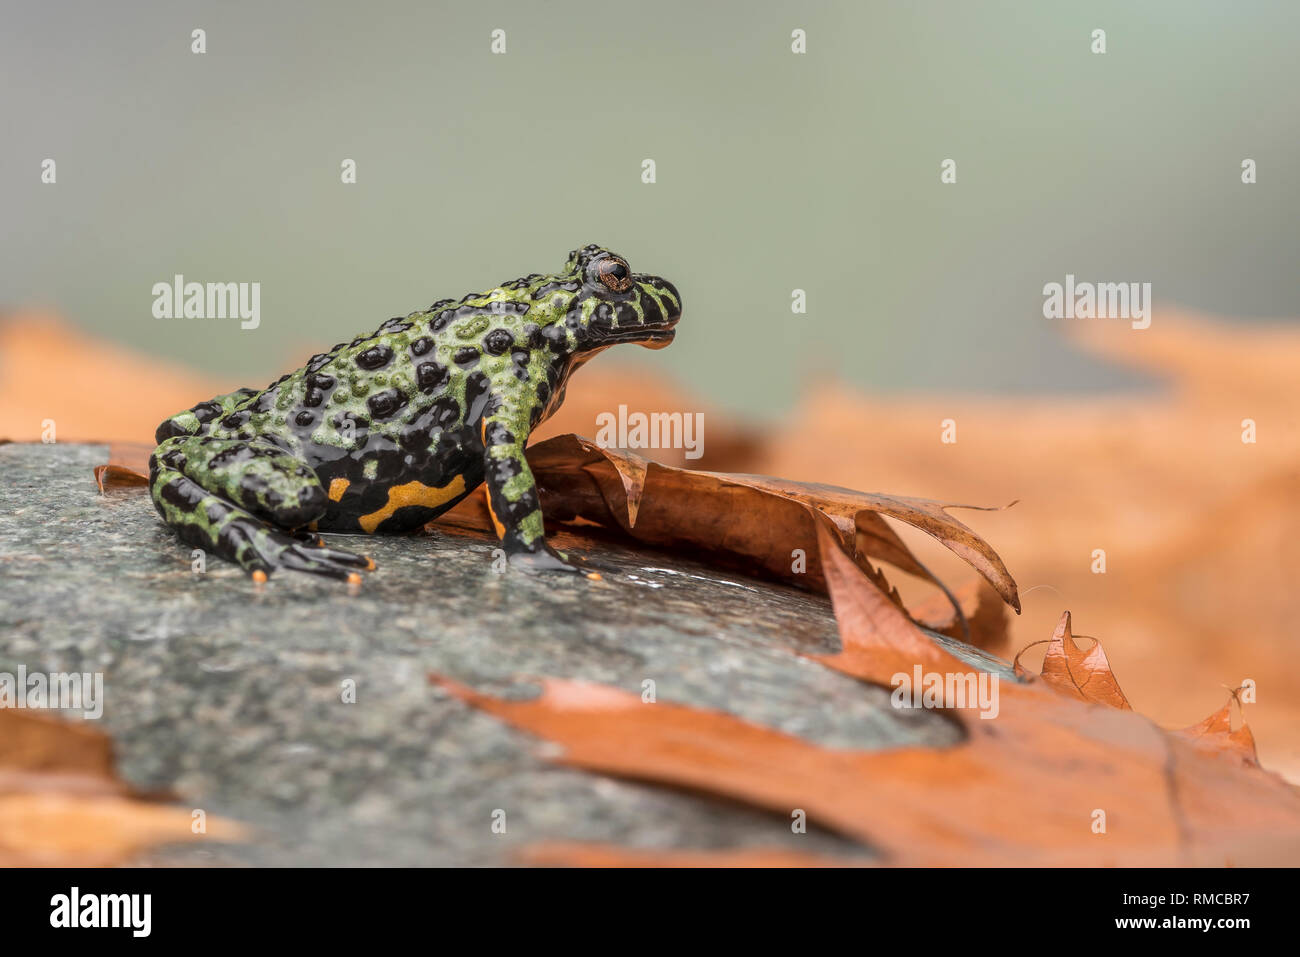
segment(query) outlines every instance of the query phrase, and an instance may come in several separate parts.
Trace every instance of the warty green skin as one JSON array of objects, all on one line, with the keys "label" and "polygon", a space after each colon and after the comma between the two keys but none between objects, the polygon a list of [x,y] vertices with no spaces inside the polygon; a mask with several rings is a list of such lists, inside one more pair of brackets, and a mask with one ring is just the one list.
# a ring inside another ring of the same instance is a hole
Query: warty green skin
[{"label": "warty green skin", "polygon": [[400,533],[421,527],[486,482],[492,520],[511,560],[545,568],[575,570],[546,544],[536,486],[523,452],[530,432],[560,406],[570,373],[597,353],[617,343],[634,342],[656,348],[669,344],[682,308],[674,285],[656,276],[633,274],[623,258],[594,244],[572,252],[562,271],[551,275],[534,274],[385,322],[375,332],[336,346],[262,390],[245,389],[209,400],[162,422],[150,464],[151,497],[164,522],[184,541],[238,564],[259,580],[284,567],[353,581],[373,565],[367,557],[322,546],[317,531]]}]

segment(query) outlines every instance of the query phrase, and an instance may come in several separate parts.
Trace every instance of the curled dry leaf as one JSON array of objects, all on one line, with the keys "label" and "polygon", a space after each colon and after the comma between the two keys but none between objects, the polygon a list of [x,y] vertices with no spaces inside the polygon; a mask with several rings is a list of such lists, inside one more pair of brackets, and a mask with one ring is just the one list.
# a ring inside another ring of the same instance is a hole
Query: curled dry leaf
[{"label": "curled dry leaf", "polygon": [[1223,707],[1195,725],[1177,732],[1206,750],[1233,758],[1248,766],[1258,767],[1259,763],[1254,737],[1249,727],[1243,722],[1235,731],[1231,725],[1231,707],[1237,700],[1235,693]]},{"label": "curled dry leaf", "polygon": [[[622,451],[604,450],[580,436],[564,434],[529,448],[528,459],[542,491],[543,507],[548,516],[562,521],[580,519],[620,530],[645,544],[686,549],[785,581],[821,589],[826,585],[818,563],[814,514],[825,515],[864,569],[875,559],[944,587],[914,555],[881,516],[887,515],[923,530],[970,563],[1009,605],[1020,611],[1015,581],[992,548],[963,523],[945,513],[948,506],[927,500],[860,492],[823,485],[752,475],[692,471],[662,465]],[[802,571],[793,559],[798,551],[809,559]]]},{"label": "curled dry leaf", "polygon": [[836,670],[888,686],[896,673],[910,673],[917,663],[929,671],[958,673],[970,671],[969,667],[941,648],[928,637],[869,581],[864,584],[860,569],[849,560],[836,540],[829,521],[819,517],[819,547],[841,639],[841,651],[835,655],[810,656]]},{"label": "curled dry leaf", "polygon": [[109,463],[94,467],[94,476],[100,492],[104,493],[111,488],[147,487],[148,462],[155,446],[143,443],[131,442],[112,442],[109,446]]},{"label": "curled dry leaf", "polygon": [[244,832],[237,824],[209,816],[204,836],[191,833],[191,811],[143,799],[114,775],[110,739],[89,727],[10,708],[0,710],[0,866],[114,866],[128,863],[134,855],[156,845],[204,839],[220,841],[239,840]]},{"label": "curled dry leaf", "polygon": [[1244,763],[1228,764],[1182,734],[1165,732],[1131,710],[1094,707],[1080,696],[1060,694],[1042,682],[996,682],[996,716],[986,721],[962,694],[980,682],[976,672],[938,647],[861,573],[829,518],[815,521],[843,647],[841,654],[816,659],[862,681],[888,685],[898,672],[938,676],[940,701],[965,732],[965,741],[949,748],[872,751],[827,748],[723,713],[668,703],[647,704],[630,691],[553,678],[542,679],[540,696],[522,701],[485,696],[446,678],[433,679],[447,691],[517,727],[563,746],[560,762],[589,770],[720,794],[787,816],[793,808],[805,808],[810,822],[859,840],[896,864],[1131,865],[1293,863],[1300,854],[1300,794],[1280,778]]},{"label": "curled dry leaf", "polygon": [[[1071,614],[1066,610],[1059,621],[1044,658],[1040,676],[1050,687],[1084,701],[1103,704],[1131,711],[1131,706],[1119,686],[1100,642],[1095,639],[1092,647],[1086,651],[1079,647],[1071,631]],[[1030,645],[1017,654],[1014,662],[1015,672],[1023,678],[1028,674],[1019,661]]]}]

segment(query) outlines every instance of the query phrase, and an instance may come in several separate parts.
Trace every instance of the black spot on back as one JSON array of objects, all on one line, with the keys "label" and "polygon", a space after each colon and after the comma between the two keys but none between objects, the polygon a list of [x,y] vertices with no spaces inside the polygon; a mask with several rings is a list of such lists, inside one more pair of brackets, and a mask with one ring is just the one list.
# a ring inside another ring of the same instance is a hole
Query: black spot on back
[{"label": "black spot on back", "polygon": [[361,368],[372,371],[381,368],[389,363],[394,357],[393,350],[385,345],[379,344],[360,353],[356,358],[356,364]]},{"label": "black spot on back", "polygon": [[389,418],[406,404],[406,399],[401,393],[394,389],[388,389],[370,396],[367,400],[367,405],[374,419],[382,419]]},{"label": "black spot on back", "polygon": [[426,394],[430,394],[447,382],[449,375],[448,369],[439,363],[431,361],[419,364],[416,369],[417,387]]},{"label": "black spot on back", "polygon": [[486,334],[483,340],[484,347],[491,355],[502,355],[514,345],[513,335],[505,329],[495,329]]}]

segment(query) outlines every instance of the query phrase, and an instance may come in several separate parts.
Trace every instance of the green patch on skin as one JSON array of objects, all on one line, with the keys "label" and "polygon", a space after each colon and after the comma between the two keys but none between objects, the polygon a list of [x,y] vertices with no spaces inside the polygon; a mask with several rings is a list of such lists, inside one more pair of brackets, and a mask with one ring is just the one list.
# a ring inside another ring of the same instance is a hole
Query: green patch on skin
[{"label": "green patch on skin", "polygon": [[530,545],[544,540],[544,531],[543,514],[540,509],[531,513],[522,520],[519,526],[520,537],[525,543]]},{"label": "green patch on skin", "polygon": [[468,340],[473,339],[486,332],[491,323],[487,316],[479,315],[457,324],[453,330],[454,335],[461,340]]},{"label": "green patch on skin", "polygon": [[517,501],[534,486],[533,476],[528,472],[522,471],[504,483],[501,493],[511,502]]}]

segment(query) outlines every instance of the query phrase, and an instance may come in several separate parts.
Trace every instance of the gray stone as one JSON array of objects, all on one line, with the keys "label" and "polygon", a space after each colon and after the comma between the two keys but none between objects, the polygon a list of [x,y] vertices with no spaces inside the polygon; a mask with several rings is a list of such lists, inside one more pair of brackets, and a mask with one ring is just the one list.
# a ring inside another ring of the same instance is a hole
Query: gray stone
[{"label": "gray stone", "polygon": [[[372,555],[379,566],[360,589],[284,572],[258,591],[240,570],[214,559],[203,575],[191,572],[190,550],[161,525],[143,488],[98,494],[91,469],[108,458],[104,446],[5,445],[0,452],[0,671],[103,671],[106,703],[100,726],[114,738],[122,777],[141,789],[170,789],[183,804],[250,824],[257,834],[248,844],[171,847],[149,855],[154,862],[278,865],[470,865],[507,863],[520,846],[550,840],[604,841],[646,848],[774,847],[847,857],[871,852],[826,831],[793,836],[788,818],[670,789],[560,768],[545,759],[546,745],[428,686],[430,671],[499,694],[534,694],[529,676],[559,676],[611,684],[639,694],[645,678],[655,680],[658,699],[717,709],[832,747],[874,748],[955,743],[961,732],[940,714],[890,708],[888,694],[801,658],[797,652],[832,652],[839,643],[827,598],[717,570],[676,556],[588,538],[580,552],[608,570],[603,580],[493,572],[492,540],[440,532],[404,538],[330,539]],[[507,811],[507,834],[492,833],[492,811]],[[343,680],[356,680],[357,703],[342,703]],[[953,641],[944,643],[978,664],[987,659]]]}]

